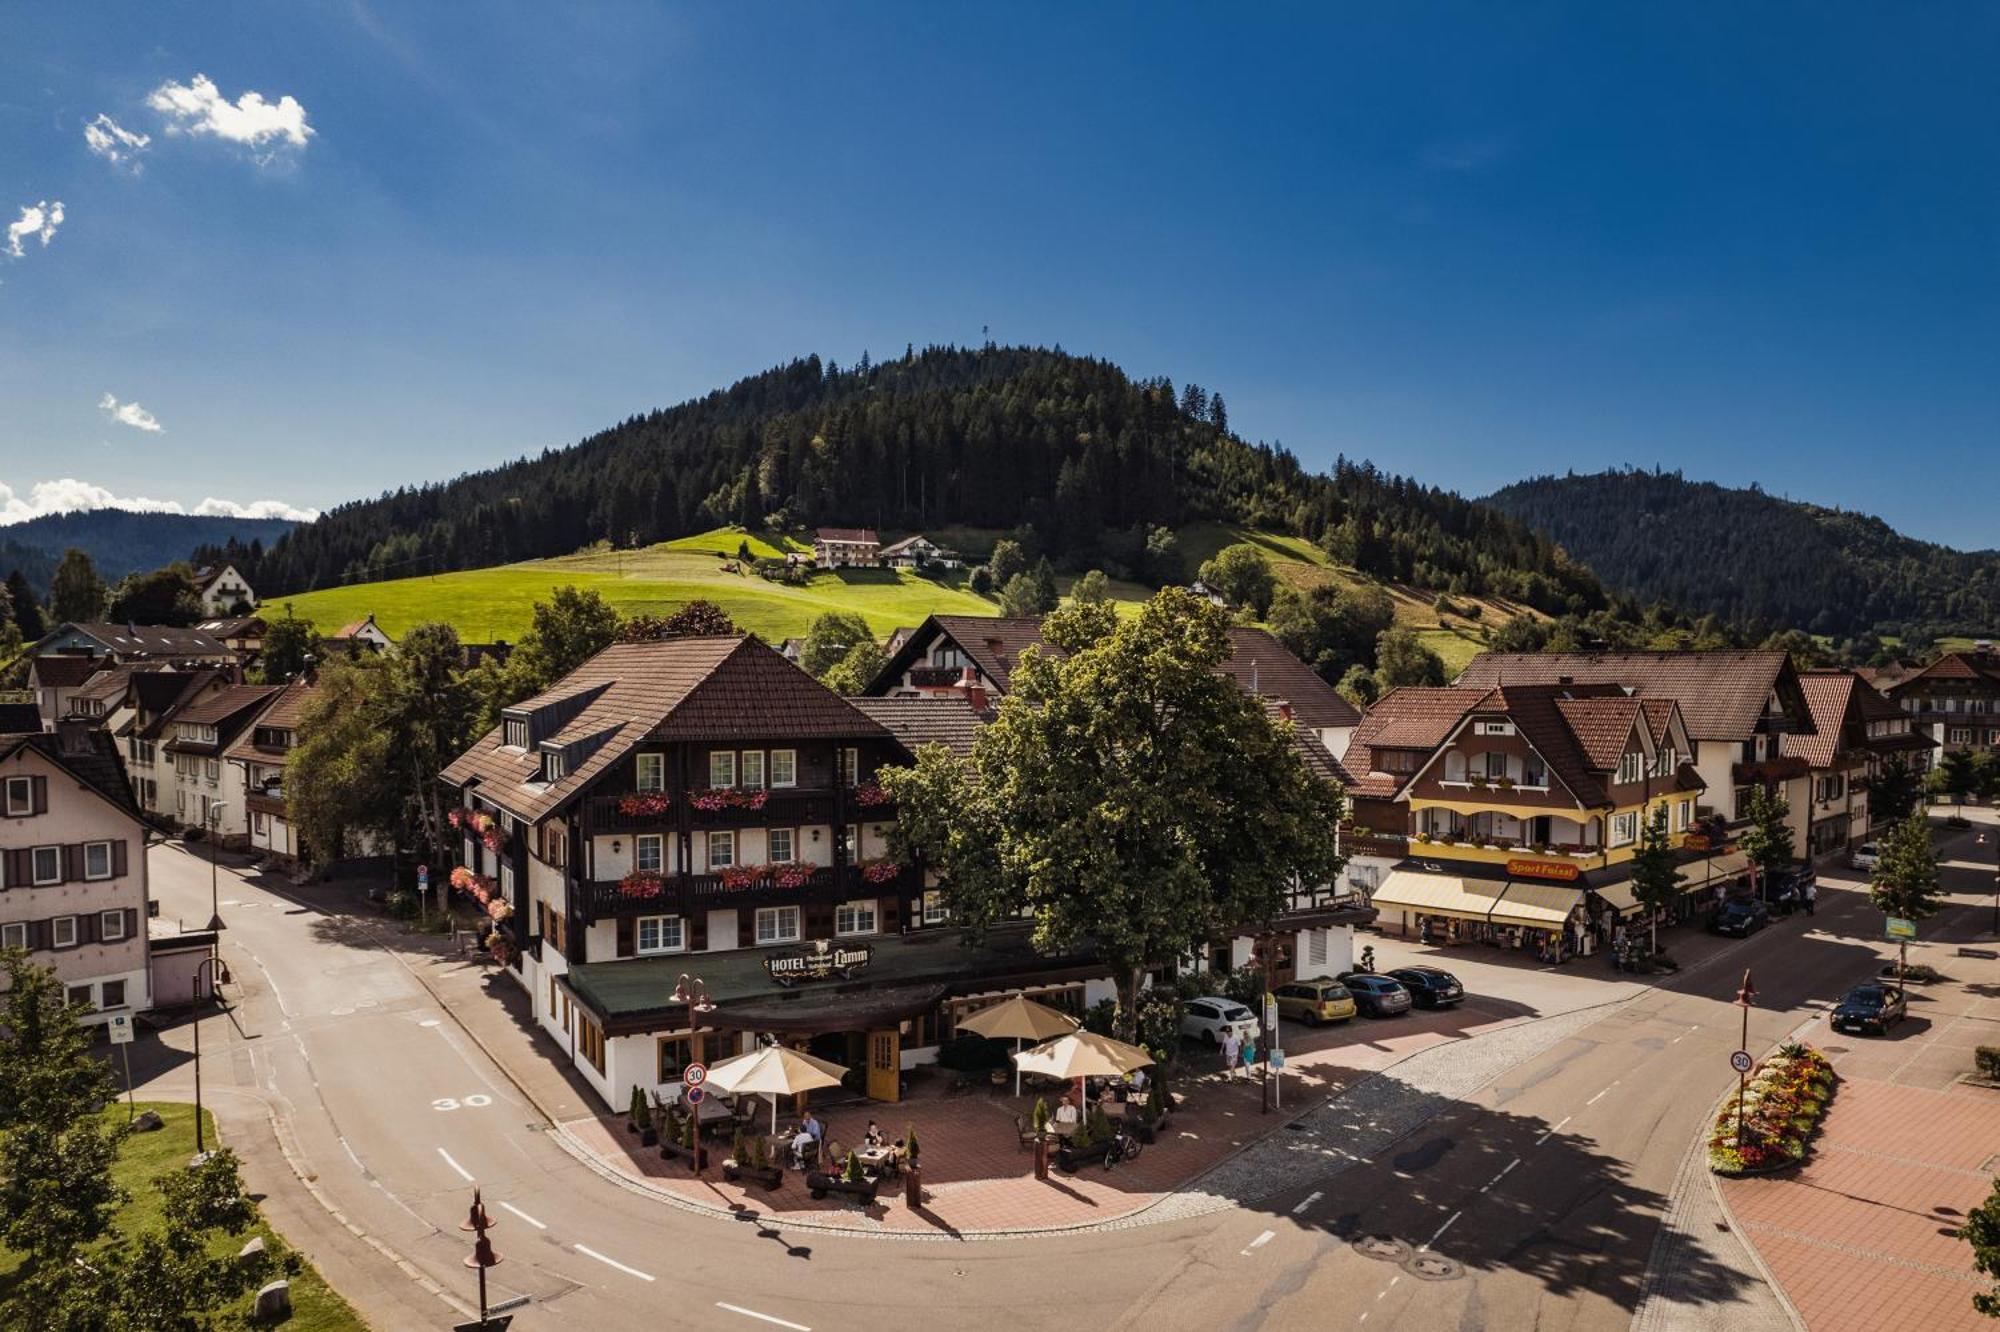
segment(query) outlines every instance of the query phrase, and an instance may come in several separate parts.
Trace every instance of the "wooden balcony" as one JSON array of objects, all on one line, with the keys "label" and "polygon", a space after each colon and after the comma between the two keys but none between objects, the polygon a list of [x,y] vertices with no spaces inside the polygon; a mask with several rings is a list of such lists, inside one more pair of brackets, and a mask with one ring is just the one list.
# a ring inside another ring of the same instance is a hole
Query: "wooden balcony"
[{"label": "wooden balcony", "polygon": [[[856,790],[841,791],[831,787],[782,787],[753,792],[744,789],[732,793],[740,798],[715,809],[702,809],[693,802],[707,792],[671,795],[668,807],[656,813],[626,813],[619,807],[625,796],[593,797],[582,802],[582,829],[585,836],[642,833],[668,833],[682,828],[791,827],[894,820],[896,811],[892,802],[865,804]],[[761,795],[761,803],[754,807],[741,800]]]},{"label": "wooden balcony", "polygon": [[963,674],[962,667],[918,666],[908,671],[908,681],[911,687],[931,689],[946,688],[959,684]]},{"label": "wooden balcony", "polygon": [[745,883],[736,883],[720,874],[666,875],[659,892],[645,897],[627,895],[618,880],[592,881],[579,885],[587,921],[623,916],[666,914],[688,916],[713,909],[748,908],[815,902],[838,902],[856,898],[907,895],[921,890],[921,873],[904,865],[895,876],[883,882],[868,881],[858,866],[818,867],[806,883],[793,887],[781,886],[775,874],[765,873]]}]

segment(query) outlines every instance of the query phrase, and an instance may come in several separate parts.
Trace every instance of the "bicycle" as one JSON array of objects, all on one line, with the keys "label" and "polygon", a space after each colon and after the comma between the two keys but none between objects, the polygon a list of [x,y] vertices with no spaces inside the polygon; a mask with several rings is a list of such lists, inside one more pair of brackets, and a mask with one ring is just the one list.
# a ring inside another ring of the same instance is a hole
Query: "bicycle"
[{"label": "bicycle", "polygon": [[1107,1171],[1121,1163],[1136,1160],[1143,1152],[1143,1143],[1127,1129],[1121,1125],[1114,1128],[1111,1142],[1104,1159],[1104,1166]]}]

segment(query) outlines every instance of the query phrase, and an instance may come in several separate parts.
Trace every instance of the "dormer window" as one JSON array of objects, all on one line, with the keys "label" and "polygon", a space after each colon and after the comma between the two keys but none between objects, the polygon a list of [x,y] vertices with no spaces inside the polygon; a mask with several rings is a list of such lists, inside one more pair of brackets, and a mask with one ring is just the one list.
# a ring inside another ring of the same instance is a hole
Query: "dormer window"
[{"label": "dormer window", "polygon": [[542,752],[541,781],[552,782],[560,780],[566,775],[567,768],[565,755],[561,751],[551,750]]},{"label": "dormer window", "polygon": [[1629,751],[1621,756],[1616,779],[1620,784],[1640,781],[1644,775],[1644,755],[1636,751]]},{"label": "dormer window", "polygon": [[528,744],[528,724],[525,719],[507,718],[504,724],[504,745],[511,748],[526,749]]}]

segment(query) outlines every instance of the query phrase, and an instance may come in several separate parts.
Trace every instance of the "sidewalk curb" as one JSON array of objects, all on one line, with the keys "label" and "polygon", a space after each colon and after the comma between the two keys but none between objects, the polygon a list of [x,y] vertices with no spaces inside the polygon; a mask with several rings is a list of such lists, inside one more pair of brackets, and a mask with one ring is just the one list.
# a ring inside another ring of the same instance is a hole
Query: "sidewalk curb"
[{"label": "sidewalk curb", "polygon": [[[1745,1231],[1731,1208],[1721,1187],[1720,1177],[1703,1165],[1703,1171],[1729,1230],[1781,1308],[1799,1332],[1806,1332],[1806,1322]],[[1718,1107],[1728,1098],[1726,1093],[1714,1103]]]}]

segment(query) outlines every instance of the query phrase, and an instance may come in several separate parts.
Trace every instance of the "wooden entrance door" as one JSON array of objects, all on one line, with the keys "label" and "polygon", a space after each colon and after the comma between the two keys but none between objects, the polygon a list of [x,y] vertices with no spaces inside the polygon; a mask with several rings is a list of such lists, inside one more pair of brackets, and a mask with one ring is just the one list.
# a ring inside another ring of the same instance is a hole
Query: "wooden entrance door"
[{"label": "wooden entrance door", "polygon": [[900,1067],[900,1033],[895,1028],[868,1033],[867,1092],[871,1099],[888,1102],[899,1101]]}]

